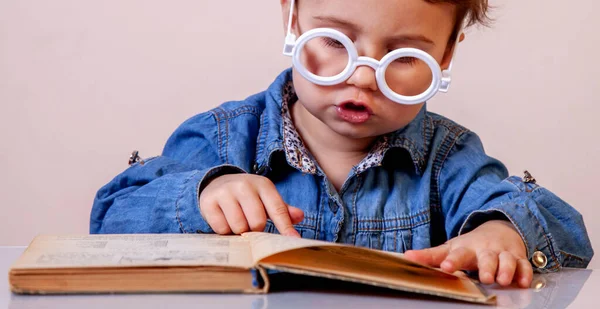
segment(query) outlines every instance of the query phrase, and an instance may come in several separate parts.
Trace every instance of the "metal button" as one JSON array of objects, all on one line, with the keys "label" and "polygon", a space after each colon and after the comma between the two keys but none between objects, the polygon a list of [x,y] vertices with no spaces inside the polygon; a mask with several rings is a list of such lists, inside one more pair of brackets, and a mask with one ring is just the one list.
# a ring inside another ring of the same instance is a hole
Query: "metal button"
[{"label": "metal button", "polygon": [[133,150],[129,158],[128,164],[131,165],[138,162],[142,165],[144,165],[145,162],[144,161],[139,155],[139,153],[137,150]]},{"label": "metal button", "polygon": [[524,176],[523,180],[525,183],[529,183],[536,184],[536,180],[526,169],[524,172]]},{"label": "metal button", "polygon": [[255,163],[253,167],[253,173],[257,175],[265,176],[267,174],[268,170],[269,167],[266,165],[261,166],[257,163]]},{"label": "metal button", "polygon": [[532,264],[538,268],[542,268],[546,267],[548,261],[546,255],[540,251],[535,251],[532,257]]},{"label": "metal button", "polygon": [[336,214],[339,207],[340,206],[336,203],[337,202],[331,199],[330,198],[328,202],[330,210],[334,213],[332,214]]}]

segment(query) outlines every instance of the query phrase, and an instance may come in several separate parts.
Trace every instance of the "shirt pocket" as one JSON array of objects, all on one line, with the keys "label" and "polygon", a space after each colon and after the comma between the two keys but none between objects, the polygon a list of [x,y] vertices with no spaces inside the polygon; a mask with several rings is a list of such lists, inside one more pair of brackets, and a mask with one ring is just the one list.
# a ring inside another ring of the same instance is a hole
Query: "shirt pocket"
[{"label": "shirt pocket", "polygon": [[[305,211],[304,214],[304,219],[299,223],[294,225],[294,227],[298,232],[302,238],[316,239],[317,231],[317,215],[309,213]],[[264,232],[275,234],[280,234],[271,219],[267,219],[267,222],[265,227]]]},{"label": "shirt pocket", "polygon": [[401,253],[412,248],[412,233],[411,229],[400,226],[393,223],[393,220],[386,220],[376,219],[374,220],[359,220],[355,241],[355,245],[375,249]]}]

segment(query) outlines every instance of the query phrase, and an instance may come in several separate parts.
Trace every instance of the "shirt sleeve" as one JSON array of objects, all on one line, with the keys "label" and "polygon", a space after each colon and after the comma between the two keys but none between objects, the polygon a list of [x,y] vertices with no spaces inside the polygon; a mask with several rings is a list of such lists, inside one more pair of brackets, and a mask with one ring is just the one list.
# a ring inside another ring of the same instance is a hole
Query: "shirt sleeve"
[{"label": "shirt sleeve", "polygon": [[246,173],[239,167],[227,164],[219,155],[220,148],[216,121],[211,113],[205,113],[194,117],[182,124],[168,140],[161,156],[155,157],[132,165],[99,190],[94,200],[90,220],[90,233],[215,233],[202,216],[199,207],[199,195],[204,186],[212,179],[220,175],[234,173]]},{"label": "shirt sleeve", "polygon": [[528,258],[537,272],[555,271],[563,267],[587,267],[593,255],[591,244],[581,214],[571,206],[548,190],[530,181],[526,182],[519,177],[509,177],[506,167],[499,161],[486,155],[480,140],[476,133],[466,132],[459,138],[442,166],[439,178],[442,211],[445,217],[446,234],[451,238],[471,231],[486,221],[499,219],[508,220],[513,224],[525,243]]}]

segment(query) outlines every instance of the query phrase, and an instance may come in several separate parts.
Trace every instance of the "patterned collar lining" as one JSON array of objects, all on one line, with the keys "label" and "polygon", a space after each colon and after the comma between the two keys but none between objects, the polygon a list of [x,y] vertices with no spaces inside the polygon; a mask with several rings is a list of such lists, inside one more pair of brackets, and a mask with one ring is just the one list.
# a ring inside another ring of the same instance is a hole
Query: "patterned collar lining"
[{"label": "patterned collar lining", "polygon": [[[289,109],[289,106],[297,101],[297,97],[293,85],[292,81],[288,81],[283,88],[282,103],[282,108],[281,112],[283,123],[282,127],[283,143],[285,153],[288,164],[304,173],[313,174],[317,174],[317,164],[304,145],[293,123]],[[381,136],[375,143],[368,154],[358,165],[354,166],[355,173],[359,174],[372,167],[381,165],[386,151],[390,148],[388,136]]]}]

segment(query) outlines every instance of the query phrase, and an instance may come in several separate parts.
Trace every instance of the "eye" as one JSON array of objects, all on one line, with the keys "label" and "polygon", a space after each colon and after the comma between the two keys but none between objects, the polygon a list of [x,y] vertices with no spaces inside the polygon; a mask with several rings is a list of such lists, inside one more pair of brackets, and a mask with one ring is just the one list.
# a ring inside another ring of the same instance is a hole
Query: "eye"
[{"label": "eye", "polygon": [[337,40],[327,37],[323,37],[322,40],[324,45],[328,47],[337,48],[341,48],[339,49],[345,48],[345,47],[342,43]]},{"label": "eye", "polygon": [[413,57],[402,57],[395,60],[394,63],[397,63],[411,65],[411,66],[415,64],[417,60],[417,58]]}]

